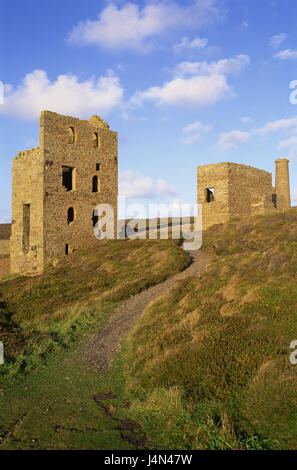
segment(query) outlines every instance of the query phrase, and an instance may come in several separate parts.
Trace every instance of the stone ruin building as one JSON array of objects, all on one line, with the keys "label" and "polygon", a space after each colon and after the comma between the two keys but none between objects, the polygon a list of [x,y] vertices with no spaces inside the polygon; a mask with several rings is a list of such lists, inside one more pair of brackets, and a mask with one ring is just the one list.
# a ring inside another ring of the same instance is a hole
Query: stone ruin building
[{"label": "stone ruin building", "polygon": [[95,209],[99,203],[107,203],[113,206],[115,215],[115,225],[117,218],[118,177],[118,133],[110,130],[108,124],[97,116],[93,116],[89,121],[61,115],[48,111],[42,111],[40,119],[40,147],[20,153],[13,159],[12,176],[12,221],[10,243],[10,273],[38,273],[43,271],[46,265],[82,246],[94,243],[94,226],[97,221]]},{"label": "stone ruin building", "polygon": [[202,205],[202,226],[204,230],[215,224],[225,223],[235,218],[248,217],[256,215],[263,214],[277,210],[286,210],[291,207],[289,177],[289,159],[276,159],[276,166],[275,187],[272,186],[272,174],[266,171],[240,164],[227,162],[223,163],[198,166],[197,171],[197,203]]},{"label": "stone ruin building", "polygon": [[[72,252],[75,249],[95,242],[94,227],[98,218],[94,210],[99,203],[107,203],[113,206],[115,217],[115,234],[117,222],[118,172],[118,137],[100,117],[94,115],[89,121],[61,115],[48,111],[42,111],[40,119],[40,147],[20,153],[13,159],[12,180],[12,213],[11,236],[9,226],[0,228],[0,275],[8,274],[10,253],[10,273],[31,274],[41,273],[45,266]],[[269,172],[248,166],[229,162],[199,166],[197,172],[198,204],[202,204],[202,225],[203,231],[214,224],[225,223],[235,218],[248,217],[291,208],[288,159],[277,159],[276,164],[275,188],[272,184],[272,176]]]}]

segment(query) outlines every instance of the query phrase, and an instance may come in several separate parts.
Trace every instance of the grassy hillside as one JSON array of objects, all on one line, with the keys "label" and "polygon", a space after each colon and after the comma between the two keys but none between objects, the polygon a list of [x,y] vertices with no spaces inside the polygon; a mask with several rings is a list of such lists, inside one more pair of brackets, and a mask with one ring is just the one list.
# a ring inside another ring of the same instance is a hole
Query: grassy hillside
[{"label": "grassy hillside", "polygon": [[152,285],[157,284],[186,267],[190,262],[190,257],[173,241],[144,241],[118,240],[114,241],[103,241],[84,249],[78,250],[71,255],[62,259],[56,267],[49,267],[44,274],[36,277],[19,277],[0,282],[0,340],[5,344],[5,364],[0,367],[0,376],[14,375],[25,369],[37,367],[45,361],[49,352],[66,347],[91,330],[100,328],[113,308],[120,302]]},{"label": "grassy hillside", "polygon": [[215,260],[200,278],[190,278],[181,282],[171,291],[148,307],[127,340],[124,354],[127,391],[133,398],[131,409],[158,448],[211,449],[297,449],[297,367],[289,362],[291,340],[297,340],[297,208],[282,214],[257,217],[250,222],[236,219],[226,226],[215,226],[204,234],[203,249],[216,255]]}]

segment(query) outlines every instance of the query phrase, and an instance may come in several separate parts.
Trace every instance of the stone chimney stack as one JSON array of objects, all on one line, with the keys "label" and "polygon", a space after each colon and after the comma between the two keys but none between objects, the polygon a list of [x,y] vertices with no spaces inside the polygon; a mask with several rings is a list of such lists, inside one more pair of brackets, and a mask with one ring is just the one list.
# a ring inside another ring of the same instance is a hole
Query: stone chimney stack
[{"label": "stone chimney stack", "polygon": [[275,186],[277,201],[276,200],[278,210],[288,210],[291,206],[290,192],[289,175],[289,159],[279,159],[275,160],[276,167],[275,182]]}]

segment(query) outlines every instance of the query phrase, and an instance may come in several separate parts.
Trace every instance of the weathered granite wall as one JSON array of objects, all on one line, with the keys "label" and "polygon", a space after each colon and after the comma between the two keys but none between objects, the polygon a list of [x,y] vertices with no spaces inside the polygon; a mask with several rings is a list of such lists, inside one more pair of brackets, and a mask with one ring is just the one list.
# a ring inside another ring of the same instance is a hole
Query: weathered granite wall
[{"label": "weathered granite wall", "polygon": [[276,167],[276,187],[275,187],[277,199],[277,210],[288,210],[291,206],[290,190],[289,177],[289,159],[278,159],[275,161]]},{"label": "weathered granite wall", "polygon": [[[43,215],[43,177],[44,171],[43,156],[38,147],[29,151],[21,152],[14,158],[12,166],[12,227],[10,243],[10,269],[11,273],[32,273],[41,272],[44,266]],[[27,228],[23,224],[27,222]]]},{"label": "weathered granite wall", "polygon": [[27,273],[42,272],[45,265],[78,248],[96,241],[93,225],[94,221],[93,213],[98,203],[107,203],[113,206],[115,217],[115,228],[117,217],[118,176],[118,152],[117,133],[110,130],[107,124],[99,116],[94,116],[88,121],[60,115],[49,111],[42,111],[40,119],[40,147],[26,152],[20,152],[13,162],[12,226],[11,245],[11,273]]},{"label": "weathered granite wall", "polygon": [[260,214],[264,214],[282,208],[288,209],[290,206],[290,197],[288,164],[288,160],[282,159],[276,160],[276,189],[272,185],[272,177],[271,173],[253,167],[229,162],[199,166],[197,169],[197,203],[202,205],[202,217],[203,231],[214,224],[225,223],[237,217],[249,217]]}]

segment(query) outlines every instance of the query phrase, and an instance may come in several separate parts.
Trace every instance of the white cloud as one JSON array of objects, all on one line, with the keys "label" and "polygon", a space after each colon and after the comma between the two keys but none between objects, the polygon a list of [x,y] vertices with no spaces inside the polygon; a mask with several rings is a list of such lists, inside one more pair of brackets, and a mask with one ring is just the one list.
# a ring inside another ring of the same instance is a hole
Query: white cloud
[{"label": "white cloud", "polygon": [[262,136],[270,133],[284,130],[286,131],[297,132],[297,117],[293,117],[293,118],[282,119],[274,121],[271,121],[266,124],[262,127],[254,130],[254,133]]},{"label": "white cloud", "polygon": [[177,78],[169,82],[165,82],[163,86],[159,87],[158,86],[149,88],[147,91],[141,92],[137,92],[134,96],[131,101],[132,104],[141,105],[143,101],[148,100],[154,101],[160,105],[168,104],[179,105],[209,105],[221,99],[232,96],[232,92],[227,82],[225,77],[221,75],[217,76],[213,75],[214,76],[198,76],[185,79],[181,78]]},{"label": "white cloud", "polygon": [[274,58],[282,60],[297,60],[297,50],[285,49],[287,50],[282,50],[275,54],[274,53]]},{"label": "white cloud", "polygon": [[186,145],[190,145],[195,142],[199,141],[202,133],[206,133],[212,130],[213,126],[208,125],[204,125],[204,124],[198,121],[187,126],[182,129],[182,133],[184,134],[183,143]]},{"label": "white cloud", "polygon": [[287,34],[283,33],[279,33],[281,34],[277,34],[271,37],[270,42],[271,47],[275,49],[278,49],[281,45],[287,38]]},{"label": "white cloud", "polygon": [[202,38],[198,37],[194,39],[191,41],[187,38],[189,37],[185,37],[180,41],[182,42],[175,44],[172,49],[176,52],[180,52],[184,50],[185,49],[205,49],[208,43],[208,39],[206,38]]},{"label": "white cloud", "polygon": [[297,136],[292,136],[292,137],[286,140],[281,141],[279,145],[280,148],[290,147],[293,146],[297,146]]},{"label": "white cloud", "polygon": [[148,100],[154,101],[159,105],[169,104],[178,105],[187,105],[202,106],[211,104],[222,99],[234,96],[231,88],[227,82],[227,75],[233,73],[239,73],[249,62],[249,57],[245,55],[239,55],[234,58],[221,60],[212,63],[202,62],[183,62],[175,68],[173,80],[165,82],[162,86],[151,87],[147,90],[142,92],[137,91],[130,101],[130,105],[141,105],[143,101]]},{"label": "white cloud", "polygon": [[159,179],[156,183],[156,195],[161,195],[166,196],[173,195],[177,194],[175,188],[171,185],[168,184],[165,180]]},{"label": "white cloud", "polygon": [[284,140],[279,143],[279,148],[290,148],[289,160],[297,162],[297,116],[294,117],[285,119],[286,118],[268,122],[262,127],[251,129],[247,132],[243,132],[238,130],[233,130],[229,132],[221,134],[219,141],[215,147],[225,151],[247,142],[252,136],[257,136],[264,137],[272,133],[279,132],[283,132],[285,135],[292,136]]},{"label": "white cloud", "polygon": [[244,124],[248,123],[251,119],[250,116],[244,116],[240,118],[241,122]]},{"label": "white cloud", "polygon": [[213,62],[209,63],[205,61],[201,62],[189,62],[185,61],[180,63],[173,71],[175,77],[184,77],[194,75],[204,76],[215,75],[221,75],[236,74],[240,73],[242,69],[250,63],[250,59],[248,55],[240,54],[233,58],[231,58],[218,60],[217,62]]},{"label": "white cloud", "polygon": [[138,4],[127,2],[121,7],[111,3],[101,11],[97,20],[88,20],[80,22],[72,31],[69,37],[70,41],[81,45],[94,44],[110,50],[119,50],[128,49],[140,52],[146,52],[152,45],[152,39],[158,36],[162,33],[171,29],[183,26],[196,27],[220,18],[219,11],[217,4],[217,0],[194,0],[187,6],[172,2],[162,1],[146,4],[142,9]]},{"label": "white cloud", "polygon": [[123,96],[123,90],[119,78],[113,75],[112,71],[109,71],[107,75],[97,78],[93,78],[83,81],[79,81],[77,77],[71,74],[63,75],[59,75],[56,80],[51,82],[47,75],[46,71],[37,69],[26,75],[19,86],[14,88],[10,85],[5,85],[5,95],[4,104],[0,106],[0,113],[27,119],[32,119],[38,117],[41,110],[45,109],[64,114],[85,118],[89,117],[93,114],[101,114],[103,117],[113,109],[121,104]]},{"label": "white cloud", "polygon": [[160,196],[168,196],[176,194],[175,188],[167,183],[165,180],[159,179],[155,181],[151,178],[140,174],[137,172],[130,170],[126,170],[119,175],[119,195],[128,198],[154,198]]},{"label": "white cloud", "polygon": [[217,145],[218,148],[223,151],[229,150],[234,148],[241,144],[245,143],[249,140],[251,136],[249,132],[245,132],[237,130],[233,130],[229,132],[221,134],[219,141]]}]

